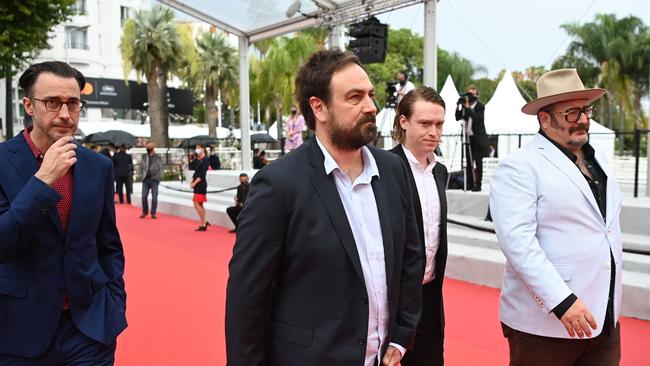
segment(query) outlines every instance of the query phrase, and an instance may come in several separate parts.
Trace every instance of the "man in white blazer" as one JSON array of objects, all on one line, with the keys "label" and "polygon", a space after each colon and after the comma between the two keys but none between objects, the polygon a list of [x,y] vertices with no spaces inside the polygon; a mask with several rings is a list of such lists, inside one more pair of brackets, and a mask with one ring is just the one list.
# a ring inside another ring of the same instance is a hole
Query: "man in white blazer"
[{"label": "man in white blazer", "polygon": [[590,104],[605,93],[605,89],[585,89],[575,69],[552,70],[537,81],[538,98],[522,107],[522,112],[538,116],[540,131],[530,143],[501,161],[495,172],[491,183],[490,204],[496,232],[503,252],[507,258],[500,301],[500,317],[504,334],[510,345],[510,365],[618,365],[620,358],[620,328],[618,321],[621,305],[622,246],[619,219],[621,205],[620,190],[602,153],[593,149],[588,141],[589,121],[595,110]]}]

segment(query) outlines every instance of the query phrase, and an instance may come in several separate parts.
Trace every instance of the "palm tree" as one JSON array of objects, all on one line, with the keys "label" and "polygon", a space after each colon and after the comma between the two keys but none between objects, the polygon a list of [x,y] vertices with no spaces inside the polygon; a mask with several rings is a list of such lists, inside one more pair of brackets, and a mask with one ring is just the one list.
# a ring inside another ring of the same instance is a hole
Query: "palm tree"
[{"label": "palm tree", "polygon": [[595,21],[581,25],[573,24],[566,24],[562,26],[575,40],[569,45],[567,53],[560,61],[574,61],[581,60],[583,64],[577,66],[591,65],[599,70],[597,84],[608,89],[608,97],[618,104],[627,116],[633,116],[638,128],[641,126],[642,110],[640,102],[643,95],[648,92],[647,81],[649,63],[647,59],[650,48],[650,31],[637,16],[629,16],[618,20],[614,14],[600,14],[595,17]]},{"label": "palm tree", "polygon": [[206,32],[202,32],[196,41],[198,53],[198,67],[197,74],[204,88],[204,92],[206,107],[209,132],[210,136],[216,137],[216,130],[217,112],[215,102],[221,93],[226,102],[230,102],[232,94],[225,92],[233,89],[237,79],[237,51],[232,47],[228,45],[225,37],[222,33]]},{"label": "palm tree", "polygon": [[259,99],[267,99],[271,101],[276,111],[276,117],[278,120],[278,132],[282,131],[282,112],[284,107],[288,107],[292,103],[294,91],[294,80],[299,68],[310,55],[317,50],[317,46],[311,36],[299,34],[293,37],[283,37],[273,40],[268,46],[268,50],[264,59],[260,61],[259,65],[255,66],[259,73],[255,78],[256,85],[255,89],[260,93]]},{"label": "palm tree", "polygon": [[169,141],[168,127],[169,119],[166,98],[166,83],[168,75],[175,72],[181,57],[179,37],[176,27],[173,21],[175,15],[171,9],[160,6],[155,6],[149,11],[145,10],[137,11],[132,19],[128,20],[125,24],[120,44],[125,79],[131,70],[135,70],[139,78],[144,75],[147,81],[148,103],[147,107],[150,118],[151,132],[151,140],[160,147],[169,147]]}]

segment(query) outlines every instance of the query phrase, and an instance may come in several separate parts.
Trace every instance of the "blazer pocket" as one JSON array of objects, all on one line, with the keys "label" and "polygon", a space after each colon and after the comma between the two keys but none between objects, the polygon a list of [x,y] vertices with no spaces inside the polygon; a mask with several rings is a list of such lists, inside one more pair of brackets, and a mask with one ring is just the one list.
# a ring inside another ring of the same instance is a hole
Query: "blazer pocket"
[{"label": "blazer pocket", "polygon": [[311,347],[313,340],[314,332],[313,330],[305,329],[287,325],[283,323],[277,321],[273,321],[272,326],[272,331],[273,337],[282,340],[301,346],[306,347]]},{"label": "blazer pocket", "polygon": [[7,295],[19,298],[25,298],[27,290],[27,284],[3,278],[0,278],[0,294]]},{"label": "blazer pocket", "polygon": [[91,277],[91,285],[93,292],[97,291],[101,288],[105,286],[105,285],[109,280],[109,279],[104,272],[101,267],[98,267]]},{"label": "blazer pocket", "polygon": [[566,264],[554,264],[555,267],[557,271],[565,282],[570,281],[571,279],[571,270],[570,265]]}]

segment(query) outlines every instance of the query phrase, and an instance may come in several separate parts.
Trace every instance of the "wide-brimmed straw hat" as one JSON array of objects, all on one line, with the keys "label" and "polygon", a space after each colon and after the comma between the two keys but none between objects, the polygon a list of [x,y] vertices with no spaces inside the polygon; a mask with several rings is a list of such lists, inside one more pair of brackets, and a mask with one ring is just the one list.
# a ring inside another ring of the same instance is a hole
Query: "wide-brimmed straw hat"
[{"label": "wide-brimmed straw hat", "polygon": [[528,103],[522,107],[522,112],[531,115],[537,115],[538,111],[544,107],[559,102],[571,100],[584,99],[589,103],[601,97],[606,93],[605,89],[600,88],[586,89],[583,84],[576,70],[577,69],[559,69],[547,73],[541,76],[537,82],[537,94],[538,98]]}]

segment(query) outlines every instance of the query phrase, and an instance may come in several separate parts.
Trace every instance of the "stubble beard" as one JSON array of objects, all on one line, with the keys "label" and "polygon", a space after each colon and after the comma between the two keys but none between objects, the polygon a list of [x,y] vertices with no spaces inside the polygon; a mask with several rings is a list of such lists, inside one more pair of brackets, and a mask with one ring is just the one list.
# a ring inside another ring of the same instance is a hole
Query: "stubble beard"
[{"label": "stubble beard", "polygon": [[[573,137],[573,133],[580,131],[585,131],[587,134],[589,130],[589,123],[585,124],[574,124],[568,129],[569,137],[567,141],[567,145],[577,148],[582,148],[588,141],[588,135],[581,137]],[[550,127],[557,130],[561,131],[565,131],[567,127],[561,126],[559,122],[553,114],[550,114],[551,118]]]}]

